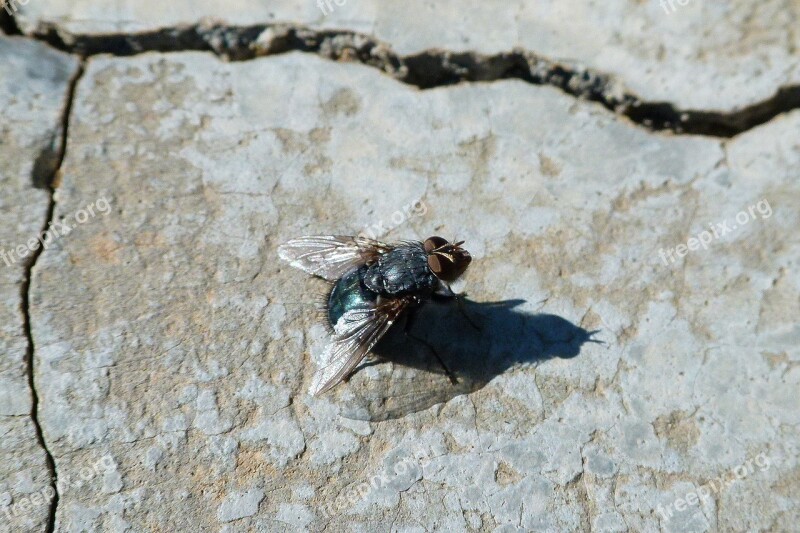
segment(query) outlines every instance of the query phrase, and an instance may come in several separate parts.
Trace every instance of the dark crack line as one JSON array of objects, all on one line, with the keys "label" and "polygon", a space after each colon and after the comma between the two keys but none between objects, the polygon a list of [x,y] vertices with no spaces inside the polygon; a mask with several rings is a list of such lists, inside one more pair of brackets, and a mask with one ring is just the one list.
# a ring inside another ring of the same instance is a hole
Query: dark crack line
[{"label": "dark crack line", "polygon": [[[44,450],[47,469],[50,477],[50,485],[53,490],[53,499],[51,500],[46,531],[49,533],[54,531],[55,513],[59,498],[57,487],[57,477],[54,458],[47,446],[39,419],[39,400],[34,377],[34,355],[35,347],[32,334],[30,312],[30,291],[32,271],[44,247],[39,246],[34,252],[25,265],[25,276],[21,288],[21,296],[24,332],[27,340],[26,363],[28,383],[32,398],[31,416],[34,426],[37,441],[40,447]],[[51,188],[46,218],[42,231],[47,229],[53,216],[55,204],[53,191]]]},{"label": "dark crack line", "polygon": [[358,62],[378,69],[397,80],[424,90],[466,82],[490,82],[514,78],[534,85],[553,86],[574,97],[596,102],[615,114],[623,117],[648,130],[726,138],[730,138],[770,121],[778,115],[800,107],[800,85],[783,87],[766,100],[729,113],[695,110],[682,110],[667,102],[647,102],[622,87],[620,81],[609,75],[573,65],[555,62],[523,50],[487,55],[470,52],[453,52],[442,50],[430,50],[407,56],[398,56],[389,46],[368,35],[349,31],[316,31],[302,26],[283,24],[263,24],[248,26],[205,25],[183,26],[142,33],[93,35],[71,34],[60,31],[53,25],[43,24],[30,35],[66,52],[87,57],[99,54],[130,56],[148,52],[205,51],[232,61],[244,61],[259,57],[297,51],[316,54],[330,60]]},{"label": "dark crack line", "polygon": [[[28,382],[32,398],[31,418],[33,422],[37,441],[45,453],[45,459],[50,478],[50,486],[53,491],[53,498],[50,503],[46,529],[46,533],[51,533],[55,530],[56,512],[60,497],[57,484],[58,480],[55,460],[47,445],[39,417],[39,400],[34,373],[35,345],[31,326],[30,303],[30,298],[33,270],[44,250],[44,246],[38,246],[25,264],[24,277],[21,287],[21,300],[24,332],[27,340],[26,363]],[[61,132],[60,144],[56,156],[56,163],[46,187],[49,194],[49,201],[45,220],[39,235],[44,235],[52,223],[56,207],[55,190],[58,184],[58,176],[65,156],[69,123],[77,84],[84,71],[82,61],[68,86],[60,128]]]}]

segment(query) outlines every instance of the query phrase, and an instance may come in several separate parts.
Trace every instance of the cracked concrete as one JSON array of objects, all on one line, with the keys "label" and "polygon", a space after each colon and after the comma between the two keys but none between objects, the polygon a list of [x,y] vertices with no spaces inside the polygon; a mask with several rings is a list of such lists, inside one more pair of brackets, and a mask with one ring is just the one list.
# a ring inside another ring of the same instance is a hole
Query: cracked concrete
[{"label": "cracked concrete", "polygon": [[321,9],[314,3],[277,0],[268,4],[249,0],[230,6],[218,0],[192,1],[181,0],[160,7],[133,1],[119,4],[117,12],[110,12],[101,3],[61,1],[33,2],[21,7],[18,19],[22,31],[30,35],[54,30],[66,38],[82,35],[134,34],[213,21],[235,26],[282,23],[301,24],[315,30],[349,30],[374,36],[379,41],[390,43],[398,55],[410,56],[437,49],[458,53],[468,51],[491,55],[512,51],[517,48],[610,74],[622,80],[646,102],[673,102],[679,109],[730,112],[771,98],[777,89],[800,84],[799,34],[796,30],[800,4],[793,0],[771,0],[755,4],[741,0],[719,5],[693,1],[672,11],[655,1],[617,0],[593,3],[578,0],[531,2],[499,0],[464,3],[415,0],[396,6],[377,1],[352,0]]},{"label": "cracked concrete", "polygon": [[[464,80],[505,64],[509,42],[481,30],[482,16],[452,24],[456,31],[404,34],[404,19],[387,26],[384,12],[366,10],[357,24],[346,9],[322,23],[312,11],[284,12],[280,1],[266,22],[284,17],[295,24],[198,34],[196,20],[214,5],[202,2],[192,13],[131,10],[116,20],[92,16],[94,6],[27,4],[18,18],[20,30],[68,51],[88,53],[84,64],[29,38],[0,38],[0,81],[13,98],[0,123],[4,201],[3,243],[23,244],[50,219],[73,228],[17,268],[6,268],[1,430],[0,530],[116,531],[139,530],[558,531],[643,531],[790,530],[798,520],[798,311],[799,208],[800,115],[791,97],[728,140],[713,117],[736,115],[737,106],[758,106],[789,79],[747,76],[748,86],[708,104],[702,91],[678,91],[667,100],[674,109],[698,104],[695,121],[720,138],[655,134],[628,111],[566,85],[492,73],[493,83],[452,84],[437,66],[475,60],[457,39],[490,58],[467,69]],[[433,231],[465,238],[475,258],[466,286],[484,330],[478,334],[446,312],[431,310],[419,331],[432,343],[446,330],[462,385],[451,387],[443,376],[387,363],[366,368],[328,396],[309,398],[306,389],[327,334],[313,314],[314,294],[325,288],[276,262],[275,246],[290,237],[310,232],[355,233],[418,201],[427,210],[392,229],[386,239],[423,237]],[[728,221],[738,227],[670,263],[661,253]],[[590,65],[616,77],[588,87],[602,91],[621,81],[648,96],[647,79],[616,72],[599,61]],[[57,498],[5,519],[24,497],[57,486]],[[794,40],[777,24],[769,50],[777,62]],[[740,23],[752,33],[773,6],[768,2]],[[525,41],[530,52],[552,58],[555,41]],[[253,7],[246,22],[229,10],[227,24],[254,24],[262,12]],[[733,61],[710,74],[714,91]],[[79,219],[104,198],[112,209]],[[430,89],[412,77],[422,72],[438,80]],[[134,50],[145,31],[154,51]],[[711,485],[716,489],[692,504],[690,496]],[[331,20],[341,27],[316,43]],[[516,17],[519,27],[548,17]],[[185,34],[162,30],[187,22]],[[420,54],[438,43],[449,51]],[[586,342],[593,329],[604,344]]]},{"label": "cracked concrete", "polygon": [[0,292],[2,296],[0,346],[0,433],[2,437],[2,459],[0,463],[0,496],[3,508],[0,531],[43,530],[52,525],[55,502],[48,502],[41,494],[42,489],[55,487],[54,466],[40,427],[38,404],[34,375],[34,355],[30,332],[28,296],[31,271],[42,249],[38,244],[29,248],[29,240],[39,234],[51,214],[51,193],[41,183],[49,181],[56,169],[63,140],[62,118],[69,101],[70,80],[77,71],[78,60],[32,41],[19,38],[0,37],[0,87],[6,98],[0,125],[0,187],[0,244]]},{"label": "cracked concrete", "polygon": [[451,50],[431,49],[407,55],[395,53],[390,44],[376,40],[374,36],[346,30],[320,30],[305,26],[286,24],[227,25],[205,22],[199,24],[160,28],[138,33],[94,33],[70,34],[63,25],[41,24],[30,33],[64,51],[87,56],[109,53],[124,56],[150,52],[209,51],[231,60],[248,60],[256,57],[295,51],[312,52],[332,60],[355,61],[372,66],[402,82],[426,89],[467,81],[496,81],[506,79],[519,79],[533,84],[554,86],[569,94],[599,102],[607,108],[649,129],[685,134],[731,137],[764,123],[787,110],[800,106],[800,84],[786,84],[762,99],[722,110],[684,108],[668,101],[649,100],[626,87],[622,79],[572,60],[552,60],[521,48],[489,54],[472,51],[455,52]]}]

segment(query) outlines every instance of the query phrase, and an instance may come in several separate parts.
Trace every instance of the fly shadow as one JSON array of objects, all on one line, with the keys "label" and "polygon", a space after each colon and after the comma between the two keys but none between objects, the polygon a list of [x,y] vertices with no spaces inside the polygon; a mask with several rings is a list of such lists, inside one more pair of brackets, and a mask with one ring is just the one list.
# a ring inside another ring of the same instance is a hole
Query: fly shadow
[{"label": "fly shadow", "polygon": [[[395,325],[371,352],[375,355],[362,365],[342,389],[342,416],[353,419],[376,421],[399,418],[482,388],[495,377],[520,364],[533,364],[553,358],[572,358],[578,355],[585,342],[602,342],[591,338],[598,331],[588,331],[556,315],[528,313],[515,309],[526,301],[520,299],[483,303],[463,299],[460,307],[454,299],[445,302],[431,301],[419,308],[409,324],[408,317]],[[443,365],[449,369],[450,376],[445,372]]]}]

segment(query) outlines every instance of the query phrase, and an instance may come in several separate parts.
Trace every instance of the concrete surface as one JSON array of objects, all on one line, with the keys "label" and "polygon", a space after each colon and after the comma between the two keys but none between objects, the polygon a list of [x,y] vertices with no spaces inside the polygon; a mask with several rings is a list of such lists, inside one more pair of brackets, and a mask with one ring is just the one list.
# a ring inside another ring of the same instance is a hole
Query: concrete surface
[{"label": "concrete surface", "polygon": [[46,496],[50,496],[51,477],[45,451],[39,443],[35,421],[36,408],[29,382],[29,343],[23,299],[30,262],[41,245],[37,239],[48,217],[49,194],[35,185],[51,177],[57,163],[57,153],[62,142],[62,118],[70,80],[76,73],[78,61],[36,42],[0,36],[0,91],[5,97],[0,118],[0,267],[0,436],[0,529],[17,531],[43,529],[51,511]]},{"label": "concrete surface", "polygon": [[[59,137],[76,60],[22,37],[0,40],[1,80],[19,96],[2,124],[3,245],[37,235],[48,217],[63,230],[36,259],[30,289],[23,287],[25,268],[1,266],[5,315],[0,390],[3,439],[0,474],[0,530],[65,531],[792,531],[799,518],[799,386],[800,220],[800,109],[786,112],[733,138],[658,133],[552,87],[511,80],[416,89],[357,61],[333,62],[302,51],[229,63],[210,53],[197,51],[88,56],[71,100],[64,160],[34,173],[34,161]],[[385,362],[363,368],[349,382],[316,399],[306,392],[328,335],[315,309],[326,284],[277,261],[277,245],[301,234],[361,232],[390,240],[440,235],[462,239],[474,258],[463,283],[477,331],[452,307],[428,307],[415,332],[439,349],[459,377],[458,386],[425,367],[431,359],[399,338],[389,339],[381,354],[409,364]],[[526,10],[453,11],[444,31],[402,32],[424,9],[407,18],[353,2],[340,6],[339,25],[379,37],[404,53],[435,46],[499,51],[520,44],[481,26]],[[706,52],[723,53],[714,32],[734,41],[735,26],[682,41],[683,53],[717,69],[696,86],[674,85],[668,102],[711,109],[735,107],[772,93],[792,78],[771,78],[766,64],[787,74],[794,60],[750,56],[756,76]],[[25,33],[48,20],[74,32],[139,31],[194,21],[216,6],[103,9],[100,4],[29,3],[17,20]],[[232,24],[277,19],[322,25],[313,5],[278,3],[272,9],[242,6],[221,16]],[[42,504],[8,522],[4,510],[52,484],[58,488],[57,504]],[[582,45],[539,36],[523,44],[540,54],[581,56]],[[676,24],[712,24],[692,10],[725,10],[691,2],[669,15]],[[608,62],[629,87],[657,87],[653,77],[635,78],[619,54]],[[775,49],[793,50],[791,38],[770,25]],[[581,6],[573,12],[552,11],[550,20],[580,19],[579,13],[602,8]],[[615,47],[600,39],[593,55],[615,54]],[[54,193],[37,187],[58,168]],[[657,3],[636,7],[656,18]],[[766,12],[755,8],[753,35]],[[48,469],[45,450],[53,457],[57,481]],[[695,76],[685,63],[674,78]],[[609,22],[617,5],[602,6]]]},{"label": "concrete surface", "polygon": [[434,49],[495,54],[519,48],[553,59],[614,75],[643,100],[674,103],[679,109],[730,112],[770,99],[780,87],[800,84],[800,34],[797,29],[800,18],[800,2],[779,0],[756,2],[745,0],[718,3],[689,0],[613,0],[600,2],[554,0],[527,2],[522,0],[442,1],[412,0],[400,3],[375,0],[328,0],[323,2],[287,0],[258,1],[186,0],[158,3],[136,1],[114,2],[51,0],[33,0],[20,7],[19,23],[24,33],[45,33],[51,28],[65,37],[166,31],[188,25],[220,23],[243,26],[287,23],[317,30],[349,30],[372,36],[403,56]]}]

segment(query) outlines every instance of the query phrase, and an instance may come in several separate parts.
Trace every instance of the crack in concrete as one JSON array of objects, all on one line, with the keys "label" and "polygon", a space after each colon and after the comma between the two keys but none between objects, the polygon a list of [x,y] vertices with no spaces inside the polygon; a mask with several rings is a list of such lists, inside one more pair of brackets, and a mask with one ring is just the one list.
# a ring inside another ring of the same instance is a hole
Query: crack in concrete
[{"label": "crack in concrete", "polygon": [[[46,530],[49,533],[54,531],[55,513],[59,498],[57,487],[57,475],[54,458],[47,446],[39,418],[39,400],[34,377],[34,355],[35,347],[32,334],[30,312],[30,291],[32,271],[43,250],[41,246],[34,251],[25,265],[25,273],[21,289],[21,300],[23,319],[23,327],[27,342],[27,346],[25,358],[27,371],[28,385],[31,392],[32,402],[30,417],[33,423],[37,442],[45,454],[45,460],[50,480],[50,486],[53,490],[53,497],[51,501]],[[53,216],[55,204],[54,199],[54,192],[51,188],[46,218],[42,231],[43,232],[47,229]]]},{"label": "crack in concrete", "polygon": [[[45,532],[50,533],[55,530],[56,511],[60,498],[57,485],[58,476],[54,457],[47,444],[39,417],[39,400],[34,373],[35,344],[32,331],[30,309],[30,298],[33,270],[45,248],[40,246],[31,255],[25,265],[24,276],[21,286],[21,302],[24,332],[27,340],[26,363],[28,382],[32,397],[31,416],[35,431],[37,441],[45,453],[45,460],[50,479],[50,486],[54,492],[50,504]],[[65,156],[69,123],[76,87],[84,71],[84,66],[82,61],[69,83],[64,102],[64,109],[60,126],[60,141],[57,151],[46,157],[54,162],[48,179],[44,183],[39,171],[34,167],[32,178],[34,187],[47,189],[49,194],[49,203],[40,235],[44,235],[52,223],[56,206],[55,191],[58,185],[58,176]]]},{"label": "crack in concrete", "polygon": [[569,95],[594,102],[648,130],[725,138],[729,138],[768,122],[780,114],[800,108],[800,84],[781,87],[768,99],[731,112],[683,110],[668,102],[647,102],[628,90],[613,76],[576,65],[552,61],[524,49],[490,55],[434,49],[406,56],[397,55],[387,43],[383,43],[368,35],[346,30],[313,30],[304,26],[287,24],[260,24],[248,26],[198,25],[171,27],[142,33],[91,35],[67,33],[50,24],[43,24],[31,33],[31,37],[43,41],[60,50],[86,57],[101,54],[128,56],[149,52],[205,51],[232,61],[242,61],[294,51],[312,53],[331,60],[358,62],[378,69],[399,81],[425,90],[465,82],[490,82],[514,78],[534,85],[552,86]]}]

